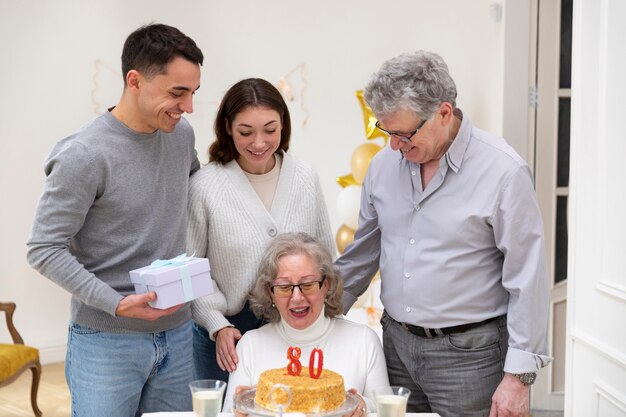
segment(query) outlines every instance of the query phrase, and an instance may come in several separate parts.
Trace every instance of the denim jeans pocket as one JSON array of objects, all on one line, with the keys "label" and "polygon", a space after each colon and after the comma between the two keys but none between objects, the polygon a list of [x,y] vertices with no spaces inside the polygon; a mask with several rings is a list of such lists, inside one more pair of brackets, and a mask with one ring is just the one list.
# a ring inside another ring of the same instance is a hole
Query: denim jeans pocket
[{"label": "denim jeans pocket", "polygon": [[70,322],[69,329],[72,333],[79,334],[96,334],[101,333],[100,331],[89,328],[90,327],[83,326],[74,322]]},{"label": "denim jeans pocket", "polygon": [[487,350],[498,346],[500,335],[499,329],[495,326],[487,325],[461,333],[453,333],[447,336],[446,336],[448,344],[453,348],[465,351],[472,351]]}]

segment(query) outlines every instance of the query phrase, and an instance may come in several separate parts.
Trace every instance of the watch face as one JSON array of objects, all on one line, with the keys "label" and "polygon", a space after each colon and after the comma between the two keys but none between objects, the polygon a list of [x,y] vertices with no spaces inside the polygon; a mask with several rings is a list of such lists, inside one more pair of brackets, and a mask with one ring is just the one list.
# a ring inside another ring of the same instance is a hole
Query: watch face
[{"label": "watch face", "polygon": [[536,378],[536,373],[522,373],[524,374],[519,374],[518,377],[523,384],[525,385],[529,385],[533,384]]}]

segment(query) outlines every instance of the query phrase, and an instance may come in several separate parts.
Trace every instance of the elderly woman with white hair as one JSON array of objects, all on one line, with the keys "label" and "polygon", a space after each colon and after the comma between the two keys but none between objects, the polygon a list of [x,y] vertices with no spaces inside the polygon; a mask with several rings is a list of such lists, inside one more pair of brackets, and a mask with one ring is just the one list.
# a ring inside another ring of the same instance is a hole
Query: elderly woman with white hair
[{"label": "elderly woman with white hair", "polygon": [[234,393],[256,384],[261,373],[268,369],[286,367],[286,351],[291,346],[299,346],[303,358],[308,358],[314,347],[324,351],[324,367],[343,375],[345,386],[359,396],[359,404],[353,412],[352,417],[362,417],[369,411],[376,410],[372,389],[377,386],[388,385],[386,365],[381,343],[375,332],[367,326],[336,317],[342,313],[342,279],[333,265],[332,256],[323,244],[305,233],[286,233],[276,237],[268,246],[259,265],[256,283],[250,298],[250,305],[254,313],[269,323],[258,329],[248,331],[237,344],[237,353],[240,359],[237,369],[230,374],[224,407],[225,413],[232,410]]}]

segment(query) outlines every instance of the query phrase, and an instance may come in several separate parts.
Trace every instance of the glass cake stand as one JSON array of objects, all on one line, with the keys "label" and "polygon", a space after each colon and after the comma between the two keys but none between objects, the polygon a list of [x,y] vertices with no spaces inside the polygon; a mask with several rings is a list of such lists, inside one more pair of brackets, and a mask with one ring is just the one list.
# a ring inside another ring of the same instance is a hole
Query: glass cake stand
[{"label": "glass cake stand", "polygon": [[354,411],[358,404],[359,400],[359,396],[346,391],[346,400],[336,409],[328,411],[315,413],[287,412],[272,410],[256,404],[254,400],[256,392],[256,388],[254,387],[244,391],[235,396],[234,401],[234,408],[247,414],[262,417],[298,416],[315,417],[339,417]]}]

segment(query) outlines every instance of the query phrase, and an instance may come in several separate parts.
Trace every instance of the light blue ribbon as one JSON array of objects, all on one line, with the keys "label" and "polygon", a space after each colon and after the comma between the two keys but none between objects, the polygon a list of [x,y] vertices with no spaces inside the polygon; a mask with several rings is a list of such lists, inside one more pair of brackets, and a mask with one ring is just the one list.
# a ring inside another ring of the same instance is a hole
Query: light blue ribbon
[{"label": "light blue ribbon", "polygon": [[187,254],[183,253],[169,260],[162,260],[158,259],[151,263],[149,267],[140,273],[140,278],[144,287],[148,290],[146,279],[144,275],[146,273],[150,270],[167,266],[175,266],[180,267],[179,270],[183,292],[185,302],[193,300],[193,291],[189,269],[186,263],[194,259],[195,252],[191,256],[187,256]]},{"label": "light blue ribbon", "polygon": [[184,300],[187,302],[193,300],[193,291],[191,282],[191,278],[188,267],[186,265],[182,265],[180,271],[181,282],[183,290]]}]

